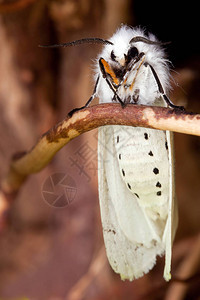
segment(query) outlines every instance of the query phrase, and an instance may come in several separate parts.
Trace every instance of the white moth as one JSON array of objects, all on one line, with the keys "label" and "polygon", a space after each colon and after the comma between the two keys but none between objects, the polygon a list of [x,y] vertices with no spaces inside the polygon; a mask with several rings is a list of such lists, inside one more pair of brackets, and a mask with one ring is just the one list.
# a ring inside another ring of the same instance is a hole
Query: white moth
[{"label": "white moth", "polygon": [[[177,210],[175,200],[174,186],[173,153],[172,137],[170,132],[150,129],[124,126],[105,126],[99,129],[98,148],[98,177],[100,205],[104,239],[108,259],[114,271],[120,274],[121,278],[132,280],[140,277],[152,269],[156,261],[156,256],[165,254],[165,261],[164,276],[165,280],[170,280],[172,244],[177,226]],[[128,103],[156,106],[168,106],[176,108],[166,95],[169,89],[169,75],[168,62],[161,47],[163,43],[158,42],[153,34],[145,35],[143,29],[121,26],[109,41],[96,38],[84,39],[50,47],[71,46],[84,43],[104,43],[105,47],[99,56],[96,68],[96,82],[93,94],[84,107],[88,106],[95,96],[99,97],[99,103],[120,102],[122,106]],[[79,108],[68,113],[72,114]]]},{"label": "white moth", "polygon": [[[108,259],[114,271],[120,274],[121,278],[132,280],[140,277],[152,269],[156,261],[156,256],[165,254],[165,260],[164,277],[166,281],[170,280],[172,244],[177,226],[177,210],[175,206],[172,138],[170,132],[143,128],[134,128],[126,126],[106,126],[99,129],[98,148],[98,177],[100,205],[104,239]],[[99,57],[100,65],[97,69],[99,81],[96,90],[100,103],[106,103],[118,100],[117,95],[123,103],[135,103],[145,105],[170,106],[175,107],[166,96],[169,85],[169,72],[166,59],[160,44],[152,34],[146,36],[142,30],[123,26],[109,40],[113,44],[106,45]]]}]

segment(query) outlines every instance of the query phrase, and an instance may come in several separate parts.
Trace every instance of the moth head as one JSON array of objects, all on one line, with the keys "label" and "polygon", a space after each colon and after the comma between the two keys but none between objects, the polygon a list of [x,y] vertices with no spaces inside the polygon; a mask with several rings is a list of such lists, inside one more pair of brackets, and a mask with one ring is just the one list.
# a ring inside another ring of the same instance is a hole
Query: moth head
[{"label": "moth head", "polygon": [[[168,44],[168,42],[166,43],[155,41],[148,39],[142,36],[135,36],[129,41],[128,48],[124,53],[119,53],[118,48],[120,47],[115,47],[115,45],[112,47],[116,49],[116,52],[113,48],[110,53],[110,57],[112,61],[118,63],[122,66],[126,66],[130,63],[132,62],[133,63],[138,61],[146,54],[138,49],[141,48],[141,44],[154,45],[159,46]],[[139,44],[140,42],[140,46]]]}]

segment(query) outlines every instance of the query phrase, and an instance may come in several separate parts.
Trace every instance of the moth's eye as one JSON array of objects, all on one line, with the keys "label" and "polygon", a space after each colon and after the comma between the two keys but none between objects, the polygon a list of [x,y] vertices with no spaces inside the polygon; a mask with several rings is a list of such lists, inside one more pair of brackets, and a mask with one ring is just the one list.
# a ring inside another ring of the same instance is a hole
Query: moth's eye
[{"label": "moth's eye", "polygon": [[128,51],[127,55],[125,56],[126,60],[126,63],[129,63],[133,58],[137,57],[139,53],[137,48],[135,47],[131,47]]},{"label": "moth's eye", "polygon": [[115,62],[116,58],[116,57],[113,50],[111,51],[111,55],[110,55],[112,60],[114,60]]},{"label": "moth's eye", "polygon": [[133,47],[129,49],[127,56],[131,58],[136,58],[134,57],[138,56],[138,49],[135,47]]}]

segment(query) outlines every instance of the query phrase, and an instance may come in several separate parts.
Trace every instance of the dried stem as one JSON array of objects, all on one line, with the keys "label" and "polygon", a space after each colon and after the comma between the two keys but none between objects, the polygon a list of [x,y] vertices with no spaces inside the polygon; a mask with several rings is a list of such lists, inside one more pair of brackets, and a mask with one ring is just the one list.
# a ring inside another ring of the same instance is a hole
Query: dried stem
[{"label": "dried stem", "polygon": [[15,156],[11,163],[8,173],[2,182],[1,187],[4,198],[15,194],[29,174],[38,172],[45,167],[59,150],[71,140],[83,133],[104,125],[120,125],[135,126],[151,128],[162,130],[167,130],[200,136],[200,115],[178,110],[174,110],[161,107],[149,107],[145,106],[127,105],[124,109],[118,104],[101,104],[84,109],[75,113],[71,118],[67,117],[61,122],[56,125],[42,136],[35,146],[27,153]]}]

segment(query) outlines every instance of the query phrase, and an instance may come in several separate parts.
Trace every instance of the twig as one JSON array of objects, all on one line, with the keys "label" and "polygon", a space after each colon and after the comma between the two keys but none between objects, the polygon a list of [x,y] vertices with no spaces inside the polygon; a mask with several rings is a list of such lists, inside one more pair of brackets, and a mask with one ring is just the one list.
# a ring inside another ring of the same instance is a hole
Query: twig
[{"label": "twig", "polygon": [[200,115],[178,110],[174,110],[161,107],[149,107],[145,106],[127,105],[124,109],[117,103],[113,104],[103,104],[90,107],[77,112],[70,118],[68,117],[56,125],[42,136],[35,146],[28,152],[26,154],[16,155],[12,161],[7,175],[3,180],[1,186],[2,192],[4,196],[8,197],[15,194],[26,179],[28,175],[38,172],[45,167],[59,150],[71,140],[83,133],[104,125],[120,125],[135,126],[151,128],[162,130],[168,130],[183,133],[196,135],[200,136]]}]

